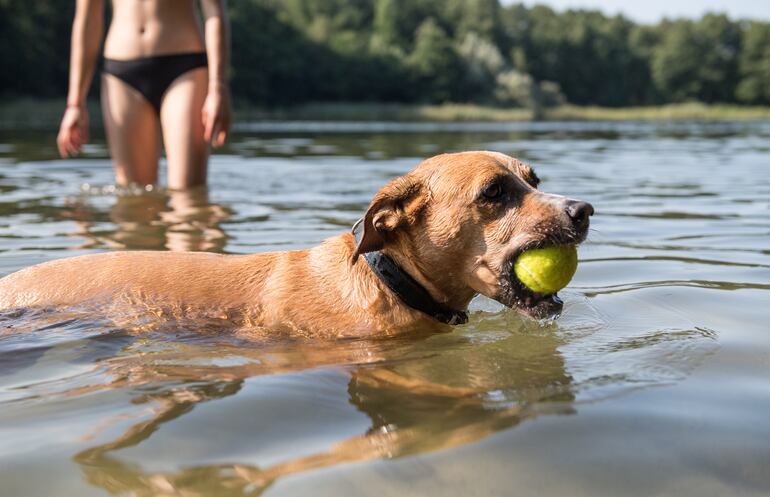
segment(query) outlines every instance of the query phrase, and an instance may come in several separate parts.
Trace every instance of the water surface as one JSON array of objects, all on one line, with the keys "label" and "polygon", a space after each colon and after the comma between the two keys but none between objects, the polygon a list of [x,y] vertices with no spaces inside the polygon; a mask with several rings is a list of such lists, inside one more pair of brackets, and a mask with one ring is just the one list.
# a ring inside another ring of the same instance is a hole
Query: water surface
[{"label": "water surface", "polygon": [[543,180],[541,189],[591,201],[597,210],[576,278],[561,294],[566,303],[562,318],[548,324],[529,321],[485,298],[473,301],[470,322],[446,334],[331,342],[245,337],[216,322],[138,323],[120,327],[106,316],[59,313],[5,314],[0,320],[0,496],[52,495],[315,495],[555,495],[766,496],[770,491],[770,212],[770,124],[544,123],[540,124],[253,123],[241,126],[229,147],[212,159],[209,192],[115,192],[104,143],[97,140],[79,160],[56,160],[52,132],[0,131],[0,276],[39,262],[80,254],[121,249],[190,250],[237,253],[305,248],[351,227],[379,186],[437,152],[492,148],[531,163]]}]

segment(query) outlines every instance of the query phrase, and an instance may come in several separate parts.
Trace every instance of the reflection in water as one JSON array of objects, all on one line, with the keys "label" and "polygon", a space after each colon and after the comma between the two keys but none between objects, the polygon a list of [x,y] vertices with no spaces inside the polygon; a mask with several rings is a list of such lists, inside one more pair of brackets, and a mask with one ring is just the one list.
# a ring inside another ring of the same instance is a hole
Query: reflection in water
[{"label": "reflection in water", "polygon": [[[512,334],[484,343],[475,343],[469,338],[450,335],[417,340],[349,341],[330,343],[297,343],[245,347],[179,344],[160,352],[146,352],[147,345],[131,354],[102,361],[113,379],[112,383],[92,388],[133,388],[135,405],[151,405],[151,418],[132,425],[116,439],[81,451],[74,457],[89,482],[109,492],[142,496],[161,495],[255,495],[281,477],[340,464],[382,458],[394,458],[450,448],[476,441],[542,413],[573,413],[573,386],[558,349],[562,342],[551,329],[548,334]],[[239,393],[248,377],[330,365],[348,364],[347,394],[350,404],[370,418],[370,427],[363,433],[337,442],[326,450],[262,467],[244,464],[197,465],[170,471],[154,471],[147,463],[125,462],[115,452],[139,445],[171,421],[191,411],[199,403],[221,399]],[[75,396],[92,389],[88,387],[67,393]],[[144,384],[152,388],[136,388]]]},{"label": "reflection in water", "polygon": [[209,200],[208,189],[201,189],[178,191],[137,191],[119,192],[115,197],[115,202],[109,209],[108,217],[110,222],[105,225],[102,219],[102,212],[89,204],[89,196],[79,196],[69,202],[61,212],[62,217],[75,221],[78,230],[70,235],[88,239],[78,248],[92,248],[102,246],[118,249],[127,249],[223,252],[227,241],[227,236],[219,225],[233,215],[232,211]]}]

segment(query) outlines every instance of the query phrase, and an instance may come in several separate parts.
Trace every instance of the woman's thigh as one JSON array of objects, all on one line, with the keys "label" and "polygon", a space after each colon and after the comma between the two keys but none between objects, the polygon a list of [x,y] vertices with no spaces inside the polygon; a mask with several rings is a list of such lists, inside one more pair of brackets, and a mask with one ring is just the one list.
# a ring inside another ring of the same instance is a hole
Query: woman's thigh
[{"label": "woman's thigh", "polygon": [[106,74],[102,76],[101,99],[105,130],[115,170],[117,184],[124,185],[135,183],[144,185],[157,183],[157,174],[160,151],[160,127],[157,114],[153,107],[137,90],[113,75]]},{"label": "woman's thigh", "polygon": [[202,119],[202,109],[207,91],[208,72],[206,68],[198,68],[185,73],[174,81],[164,95],[161,108],[162,131],[168,166],[168,188],[173,189],[184,189],[205,184],[206,180],[209,145],[204,139],[204,129]]}]

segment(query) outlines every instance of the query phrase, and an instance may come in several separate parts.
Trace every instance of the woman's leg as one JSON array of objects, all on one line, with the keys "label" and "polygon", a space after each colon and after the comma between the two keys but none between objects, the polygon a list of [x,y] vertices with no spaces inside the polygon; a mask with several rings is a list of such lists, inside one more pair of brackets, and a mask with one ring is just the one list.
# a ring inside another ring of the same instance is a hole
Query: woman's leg
[{"label": "woman's leg", "polygon": [[101,98],[102,110],[107,138],[118,184],[124,186],[133,183],[144,185],[157,183],[157,173],[160,150],[160,127],[157,115],[151,104],[134,88],[112,75],[106,74],[102,76]]},{"label": "woman's leg", "polygon": [[167,90],[162,101],[161,112],[162,131],[168,166],[168,188],[177,190],[206,184],[206,180],[209,145],[204,139],[204,131],[201,112],[207,92],[208,76],[207,68],[201,67],[187,72],[175,80]]}]

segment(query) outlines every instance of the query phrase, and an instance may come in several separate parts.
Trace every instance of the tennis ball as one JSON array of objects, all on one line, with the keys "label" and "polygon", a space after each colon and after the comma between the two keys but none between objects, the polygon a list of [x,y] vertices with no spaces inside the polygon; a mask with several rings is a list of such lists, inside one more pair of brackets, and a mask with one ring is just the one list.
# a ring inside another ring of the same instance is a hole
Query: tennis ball
[{"label": "tennis ball", "polygon": [[563,288],[570,282],[577,268],[577,251],[575,246],[562,246],[560,247],[550,247],[526,251],[519,255],[514,264],[514,271],[517,278],[531,291],[542,294],[552,294]]}]

